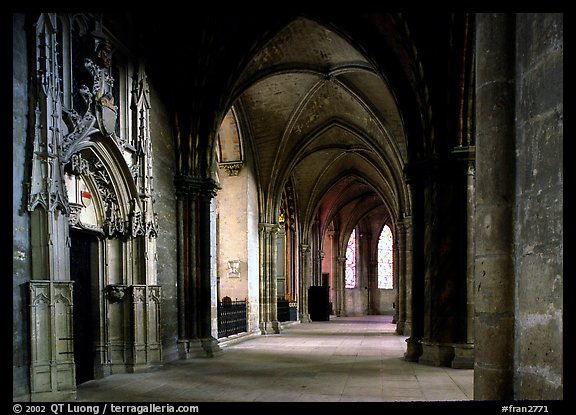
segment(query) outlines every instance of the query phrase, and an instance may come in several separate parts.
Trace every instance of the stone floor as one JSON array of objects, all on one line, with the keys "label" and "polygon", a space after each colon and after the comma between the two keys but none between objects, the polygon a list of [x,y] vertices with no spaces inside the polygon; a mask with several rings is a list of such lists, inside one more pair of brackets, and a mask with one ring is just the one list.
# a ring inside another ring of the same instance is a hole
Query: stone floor
[{"label": "stone floor", "polygon": [[405,336],[396,336],[390,316],[332,317],[329,322],[287,325],[280,335],[251,336],[241,341],[222,345],[223,353],[214,358],[205,358],[168,362],[159,370],[147,373],[131,374],[116,374],[102,379],[86,382],[78,387],[77,397],[80,402],[338,402],[442,401],[470,401],[473,396],[473,370],[455,369],[429,366],[403,361],[403,354],[406,347]]}]

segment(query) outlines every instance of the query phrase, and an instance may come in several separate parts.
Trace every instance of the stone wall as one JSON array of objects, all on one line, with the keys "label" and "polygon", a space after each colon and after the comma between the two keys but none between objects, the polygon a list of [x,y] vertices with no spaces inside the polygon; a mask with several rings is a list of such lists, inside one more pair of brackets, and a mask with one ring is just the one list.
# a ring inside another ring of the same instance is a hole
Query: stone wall
[{"label": "stone wall", "polygon": [[358,284],[357,288],[346,288],[344,294],[345,308],[345,316],[364,316],[368,314],[368,310],[367,291],[363,285]]},{"label": "stone wall", "polygon": [[[248,300],[249,319],[248,330],[255,331],[258,327],[259,291],[258,221],[258,188],[249,144],[246,140],[243,144],[247,149],[244,164],[237,176],[229,176],[223,168],[218,170],[221,189],[218,193],[216,199],[218,216],[217,259],[218,263],[219,291],[219,300],[227,296],[234,300]],[[238,276],[230,273],[228,260],[240,260]]]},{"label": "stone wall", "polygon": [[395,311],[396,293],[397,289],[376,289],[371,293],[372,301],[371,299],[372,309],[372,313],[375,314],[392,315]]},{"label": "stone wall", "polygon": [[516,19],[516,173],[514,222],[515,246],[516,314],[515,335],[514,381],[515,399],[562,399],[563,387],[563,157],[563,16],[559,14],[517,14]]},{"label": "stone wall", "polygon": [[[221,169],[218,174],[221,188],[216,196],[218,216],[218,275],[220,279],[219,298],[229,297],[233,300],[245,300],[248,296],[248,224],[247,216],[248,196],[247,190],[250,172],[243,167],[237,176],[230,176]],[[230,272],[228,261],[239,260],[240,262],[238,274]]]}]

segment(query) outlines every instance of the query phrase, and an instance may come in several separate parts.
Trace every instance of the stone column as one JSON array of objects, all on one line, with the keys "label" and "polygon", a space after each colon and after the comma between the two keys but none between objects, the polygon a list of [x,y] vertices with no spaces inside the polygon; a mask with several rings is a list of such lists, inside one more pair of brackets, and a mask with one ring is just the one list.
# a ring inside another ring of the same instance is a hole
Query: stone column
[{"label": "stone column", "polygon": [[260,268],[260,328],[261,334],[276,334],[280,333],[280,326],[277,317],[277,270],[276,266],[277,252],[276,238],[278,233],[278,225],[274,224],[260,223],[259,226]]},{"label": "stone column", "polygon": [[460,265],[461,272],[465,273],[465,281],[460,290],[462,316],[459,321],[461,327],[458,340],[454,345],[454,358],[451,365],[454,368],[474,368],[474,338],[473,334],[474,320],[474,235],[474,182],[475,168],[474,164],[475,154],[474,138],[473,134],[474,122],[473,114],[474,108],[474,47],[472,43],[470,15],[466,14],[464,18],[463,34],[462,65],[460,79],[460,97],[458,124],[457,146],[453,149],[453,153],[459,162],[459,175],[463,177],[458,183],[458,189],[464,202],[461,207],[466,225],[460,231],[460,237],[466,248],[465,255],[460,256],[466,260]]},{"label": "stone column", "polygon": [[177,242],[178,256],[178,284],[179,330],[178,351],[180,358],[186,359],[205,355],[198,335],[197,278],[196,224],[197,218],[197,202],[198,188],[192,182],[188,176],[180,176],[175,179],[176,194],[178,198],[177,205],[177,228],[178,238]]},{"label": "stone column", "polygon": [[[393,249],[393,273],[392,277],[393,281],[393,287],[395,299],[394,300],[394,307],[393,323],[396,324],[396,331],[398,331],[398,325],[400,318],[400,309],[401,311],[400,303],[402,303],[402,309],[404,304],[405,298],[400,301],[400,278],[401,270],[403,266],[400,249],[401,249],[400,242],[400,237],[398,229],[394,230],[392,227]],[[377,262],[376,275],[378,279],[378,263]],[[376,250],[376,261],[378,261],[378,250]],[[403,288],[404,294],[405,296],[405,290]]]},{"label": "stone column", "polygon": [[184,218],[185,200],[187,196],[185,192],[179,189],[176,192],[177,202],[176,206],[177,210],[177,224],[177,271],[178,269],[177,277],[178,309],[178,328],[179,344],[187,338],[187,315],[186,310],[188,301],[187,298],[187,292],[185,288],[185,262],[184,258],[185,246],[185,240],[186,230],[184,226]]},{"label": "stone column", "polygon": [[340,304],[339,299],[340,296],[339,289],[340,280],[338,276],[338,243],[339,233],[336,231],[329,231],[328,234],[330,240],[331,246],[332,257],[331,258],[331,265],[332,287],[332,311],[334,315],[338,316]]},{"label": "stone column", "polygon": [[322,285],[321,268],[322,265],[320,255],[321,251],[320,232],[320,224],[319,220],[315,220],[312,228],[311,237],[310,251],[311,261],[311,275],[310,286],[318,286]]},{"label": "stone column", "polygon": [[463,168],[465,177],[466,193],[466,285],[463,294],[465,297],[465,327],[462,341],[454,344],[454,358],[451,365],[454,368],[468,368],[470,369],[474,367],[474,257],[475,253],[474,244],[474,199],[475,185],[474,146],[464,146],[455,148],[454,152],[463,162]]},{"label": "stone column", "polygon": [[[455,365],[462,367],[471,367],[472,359],[472,351],[469,345],[465,345],[467,275],[466,274],[466,228],[467,224],[466,205],[467,201],[465,177],[461,173],[461,166],[453,154],[433,163],[426,175],[433,180],[425,179],[425,205],[430,212],[425,218],[425,238],[424,242],[425,268],[424,324],[422,346],[423,353],[418,362],[440,366],[452,366],[456,348],[461,355]],[[468,355],[468,364],[465,363],[464,355]]]},{"label": "stone column", "polygon": [[406,274],[407,278],[406,287],[406,297],[410,304],[407,303],[406,310],[406,319],[405,330],[410,332],[410,337],[406,340],[407,346],[406,351],[404,356],[407,361],[417,362],[422,352],[422,347],[420,342],[423,334],[423,307],[424,297],[423,288],[424,260],[423,256],[424,216],[423,187],[419,176],[415,172],[415,168],[407,165],[406,177],[412,196],[412,212],[410,223],[410,227],[407,227],[407,255],[410,254],[411,258],[406,260]]},{"label": "stone column", "polygon": [[198,249],[200,261],[199,302],[200,329],[199,335],[203,349],[209,358],[221,352],[218,342],[213,336],[212,323],[213,310],[216,306],[213,301],[213,295],[216,285],[212,280],[213,276],[212,268],[214,264],[211,257],[212,251],[212,243],[214,236],[211,225],[211,210],[212,200],[216,195],[217,190],[219,187],[217,183],[211,179],[203,179],[199,200],[199,232]]},{"label": "stone column", "polygon": [[397,307],[398,319],[397,323],[396,334],[401,335],[411,335],[411,316],[412,312],[411,307],[411,284],[412,280],[411,269],[411,253],[409,237],[411,225],[409,216],[406,216],[403,221],[399,222],[397,226],[398,238],[398,261],[397,265],[398,271],[398,283],[397,287],[398,295]]},{"label": "stone column", "polygon": [[299,289],[300,293],[299,308],[299,318],[302,323],[307,323],[311,322],[310,316],[308,310],[308,288],[310,284],[311,271],[310,266],[310,246],[307,244],[301,244],[300,248],[300,253],[301,257],[300,262],[300,268]]},{"label": "stone column", "polygon": [[318,250],[317,261],[316,265],[317,281],[317,285],[323,285],[322,272],[322,268],[323,260],[325,255],[323,250]]},{"label": "stone column", "polygon": [[186,288],[188,301],[187,312],[188,316],[187,335],[187,339],[193,339],[199,343],[199,291],[199,256],[197,242],[198,236],[198,189],[189,190],[186,208],[186,218],[187,228],[186,230],[188,250],[184,252],[187,258],[187,275]]},{"label": "stone column", "polygon": [[467,315],[466,338],[466,342],[470,344],[474,344],[474,259],[475,255],[474,236],[474,209],[475,181],[475,168],[473,162],[470,162],[467,168],[466,177],[467,175],[467,240],[468,244],[467,249],[467,260],[466,277],[467,281],[466,288],[466,311]]},{"label": "stone column", "polygon": [[274,225],[271,229],[270,237],[271,257],[271,262],[269,283],[271,284],[270,297],[270,319],[272,323],[272,329],[275,334],[279,334],[281,330],[280,324],[278,320],[277,311],[278,292],[277,289],[277,266],[278,250],[277,239],[279,235],[279,225]]},{"label": "stone column", "polygon": [[339,312],[338,316],[346,316],[346,309],[345,286],[345,276],[346,256],[337,258],[338,265],[338,269],[337,278],[339,282],[339,291],[338,289],[339,297],[339,304],[338,308]]},{"label": "stone column", "polygon": [[180,337],[178,344],[179,354],[182,359],[207,356],[211,357],[220,352],[217,341],[212,335],[212,290],[215,285],[212,281],[211,240],[210,212],[211,202],[216,193],[217,185],[213,180],[186,175],[182,175],[175,178],[175,185],[179,199],[177,204],[178,250],[178,273],[179,313],[180,319],[179,323]]},{"label": "stone column", "polygon": [[513,400],[514,311],[513,223],[513,205],[515,166],[514,130],[515,108],[515,19],[513,14],[489,14],[479,13],[476,17],[476,133],[476,151],[475,238],[475,326],[474,400]]},{"label": "stone column", "polygon": [[267,240],[268,233],[266,231],[264,224],[259,224],[258,231],[259,229],[259,259],[260,263],[259,282],[259,294],[260,292],[259,301],[259,325],[261,334],[266,335],[271,329],[271,324],[269,320],[270,310],[269,297],[269,292],[270,288],[267,279],[267,263],[269,255]]},{"label": "stone column", "polygon": [[422,344],[422,354],[419,358],[419,363],[437,366],[450,366],[454,356],[453,343],[458,340],[461,314],[460,305],[460,286],[466,282],[460,281],[465,277],[459,268],[460,259],[459,232],[463,218],[460,217],[460,195],[458,183],[459,176],[455,175],[457,164],[449,157],[435,157],[426,161],[421,167],[421,173],[424,186],[424,204],[425,208],[424,225],[424,317]]},{"label": "stone column", "polygon": [[283,224],[278,228],[275,240],[276,250],[277,255],[275,257],[276,261],[277,298],[287,299],[288,290],[287,286],[289,283],[288,273],[286,263],[286,231]]}]

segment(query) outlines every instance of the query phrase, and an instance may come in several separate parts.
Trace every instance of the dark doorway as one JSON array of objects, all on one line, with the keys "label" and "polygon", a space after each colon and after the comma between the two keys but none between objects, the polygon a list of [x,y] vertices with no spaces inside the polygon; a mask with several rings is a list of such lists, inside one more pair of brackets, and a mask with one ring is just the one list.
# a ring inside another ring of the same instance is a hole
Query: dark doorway
[{"label": "dark doorway", "polygon": [[322,286],[310,286],[308,289],[308,309],[310,317],[312,321],[330,321],[329,286]]},{"label": "dark doorway", "polygon": [[322,285],[324,286],[328,286],[330,285],[329,278],[330,274],[328,273],[322,273]]},{"label": "dark doorway", "polygon": [[74,283],[73,290],[73,319],[74,341],[74,355],[76,366],[76,384],[80,384],[90,380],[94,379],[94,349],[92,319],[92,293],[91,284],[92,280],[91,259],[92,244],[95,243],[96,238],[86,232],[70,229],[71,244],[70,251],[70,267],[71,279]]}]

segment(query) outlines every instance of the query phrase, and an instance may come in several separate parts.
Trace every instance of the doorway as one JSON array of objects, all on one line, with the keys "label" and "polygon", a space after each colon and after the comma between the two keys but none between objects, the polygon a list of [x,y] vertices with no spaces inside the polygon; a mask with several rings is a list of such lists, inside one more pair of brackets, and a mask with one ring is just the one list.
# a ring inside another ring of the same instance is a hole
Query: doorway
[{"label": "doorway", "polygon": [[70,238],[71,242],[70,253],[70,277],[73,282],[73,310],[74,356],[76,367],[76,385],[80,384],[95,378],[94,373],[94,343],[92,283],[92,249],[97,239],[91,234],[74,229],[70,229]]}]

